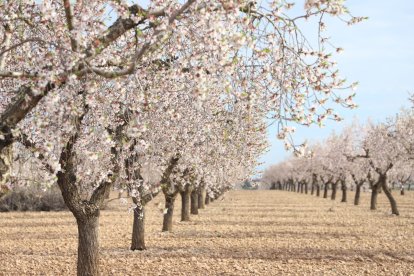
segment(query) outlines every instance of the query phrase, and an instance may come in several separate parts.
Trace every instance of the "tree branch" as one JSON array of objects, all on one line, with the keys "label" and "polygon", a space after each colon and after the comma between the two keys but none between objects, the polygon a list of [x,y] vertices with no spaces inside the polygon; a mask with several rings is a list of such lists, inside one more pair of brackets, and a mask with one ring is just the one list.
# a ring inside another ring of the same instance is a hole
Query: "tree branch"
[{"label": "tree branch", "polygon": [[[35,149],[36,150],[38,149],[36,145],[36,144],[29,140],[29,139],[26,134],[21,134],[19,137],[19,142],[23,145],[28,149],[31,150]],[[41,160],[41,162],[48,172],[52,174],[52,175],[56,174],[55,170],[53,168],[46,160],[45,156],[41,153],[38,154],[37,158],[40,162]]]},{"label": "tree branch", "polygon": [[72,31],[74,30],[73,19],[73,14],[70,2],[70,0],[63,0],[63,4],[65,11],[66,18],[67,24],[68,29],[70,33],[70,38],[72,51],[77,52],[78,50],[78,45],[76,40],[73,36],[73,35]]}]

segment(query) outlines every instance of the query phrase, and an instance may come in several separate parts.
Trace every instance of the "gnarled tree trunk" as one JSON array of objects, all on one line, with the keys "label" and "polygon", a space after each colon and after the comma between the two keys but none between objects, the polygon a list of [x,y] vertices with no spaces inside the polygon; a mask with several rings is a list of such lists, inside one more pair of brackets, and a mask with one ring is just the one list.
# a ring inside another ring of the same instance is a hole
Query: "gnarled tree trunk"
[{"label": "gnarled tree trunk", "polygon": [[99,211],[98,214],[94,216],[90,216],[86,215],[81,217],[82,218],[77,217],[78,233],[78,251],[77,274],[79,276],[92,276],[99,275]]},{"label": "gnarled tree trunk", "polygon": [[386,175],[382,175],[381,177],[380,175],[380,180],[382,189],[386,195],[390,203],[391,207],[392,214],[397,215],[399,215],[399,213],[396,200],[394,198],[386,182]]},{"label": "gnarled tree trunk", "polygon": [[5,185],[9,179],[11,171],[12,155],[12,144],[8,146],[3,148],[0,152],[0,198],[2,194],[7,192],[5,188],[2,188],[7,186]]},{"label": "gnarled tree trunk", "polygon": [[163,224],[162,231],[165,232],[169,231],[168,232],[172,231],[173,219],[174,204],[177,193],[173,193],[175,194],[164,194],[165,196],[165,207],[163,219]]},{"label": "gnarled tree trunk", "polygon": [[138,206],[134,209],[133,230],[132,235],[131,250],[144,250],[146,249],[145,242],[145,206]]}]

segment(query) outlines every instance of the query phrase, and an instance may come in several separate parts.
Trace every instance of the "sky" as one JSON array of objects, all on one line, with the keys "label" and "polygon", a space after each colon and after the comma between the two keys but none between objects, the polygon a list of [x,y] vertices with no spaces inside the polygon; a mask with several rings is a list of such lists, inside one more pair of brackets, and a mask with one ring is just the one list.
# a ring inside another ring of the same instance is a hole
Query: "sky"
[{"label": "sky", "polygon": [[[327,137],[332,131],[339,132],[346,125],[351,123],[355,117],[363,123],[369,119],[375,122],[384,121],[387,117],[394,116],[403,107],[411,107],[408,98],[410,92],[414,94],[414,0],[347,0],[346,5],[354,16],[368,16],[369,19],[361,23],[351,26],[337,19],[327,21],[327,31],[331,37],[331,41],[337,46],[344,48],[344,52],[335,57],[341,74],[350,82],[358,81],[359,85],[356,91],[355,103],[360,107],[353,110],[342,110],[338,113],[345,119],[342,123],[327,120],[325,128],[313,127],[298,127],[293,140],[297,143],[305,141],[319,141]],[[286,152],[282,142],[277,140],[275,127],[271,127],[269,131],[270,149],[259,161],[264,163],[257,169],[262,170],[271,165],[283,160],[291,154]],[[310,26],[306,26],[303,32],[310,32]],[[302,1],[297,1],[299,5]]]}]

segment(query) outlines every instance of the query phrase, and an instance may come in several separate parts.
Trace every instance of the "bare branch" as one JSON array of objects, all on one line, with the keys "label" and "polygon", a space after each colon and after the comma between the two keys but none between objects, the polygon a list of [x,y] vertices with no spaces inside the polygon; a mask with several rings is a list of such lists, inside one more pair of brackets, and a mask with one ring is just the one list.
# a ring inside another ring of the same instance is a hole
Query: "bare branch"
[{"label": "bare branch", "polygon": [[35,73],[20,72],[10,71],[0,71],[0,78],[15,78],[26,79],[24,78],[31,79],[35,79],[43,77],[45,77],[46,76]]},{"label": "bare branch", "polygon": [[[22,41],[8,48],[6,46],[6,49],[0,52],[0,57],[1,57],[6,53],[11,51],[27,43],[33,42],[37,42],[45,44],[47,44],[47,42],[37,37],[33,37],[35,38],[29,38]],[[1,70],[1,66],[0,68]]]}]

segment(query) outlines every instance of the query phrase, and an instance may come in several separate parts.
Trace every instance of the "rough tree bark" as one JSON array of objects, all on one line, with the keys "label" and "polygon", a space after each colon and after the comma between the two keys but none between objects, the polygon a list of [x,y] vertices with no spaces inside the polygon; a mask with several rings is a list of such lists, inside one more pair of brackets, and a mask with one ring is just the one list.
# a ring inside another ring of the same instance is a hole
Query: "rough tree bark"
[{"label": "rough tree bark", "polygon": [[178,193],[178,191],[175,187],[173,183],[171,183],[170,177],[180,158],[180,155],[175,155],[170,159],[169,164],[167,168],[163,173],[160,183],[161,183],[161,188],[165,198],[165,207],[163,219],[163,223],[162,230],[163,232],[172,231],[172,220],[173,216],[174,206],[175,199]]},{"label": "rough tree bark", "polygon": [[145,242],[145,206],[138,206],[134,209],[133,230],[132,235],[131,250],[144,250],[146,249]]},{"label": "rough tree bark", "polygon": [[377,199],[379,191],[380,188],[379,183],[374,184],[376,185],[372,185],[372,189],[370,205],[370,209],[372,210],[376,210],[377,203]]},{"label": "rough tree bark", "polygon": [[181,191],[180,193],[182,201],[181,217],[181,221],[190,221],[190,206],[191,196],[192,190],[193,190],[191,186],[187,184],[184,191]]},{"label": "rough tree bark", "polygon": [[191,193],[191,214],[196,215],[198,215],[198,194],[197,189],[194,189]]},{"label": "rough tree bark", "polygon": [[8,146],[3,148],[0,152],[0,193],[2,193],[2,187],[5,187],[5,185],[9,179],[11,171],[12,155],[12,144]]},{"label": "rough tree bark", "polygon": [[78,234],[78,253],[77,274],[82,276],[99,275],[99,212],[93,215],[77,216]]},{"label": "rough tree bark", "polygon": [[391,206],[391,210],[392,214],[396,215],[400,215],[399,214],[397,203],[392,194],[388,186],[387,185],[387,178],[386,174],[382,174],[384,175],[380,175],[380,181],[382,189],[386,195],[389,201]]},{"label": "rough tree bark", "polygon": [[165,196],[165,207],[163,219],[163,224],[162,231],[165,232],[172,232],[173,218],[174,204],[177,193],[175,192],[176,193],[168,194],[164,194]]}]

